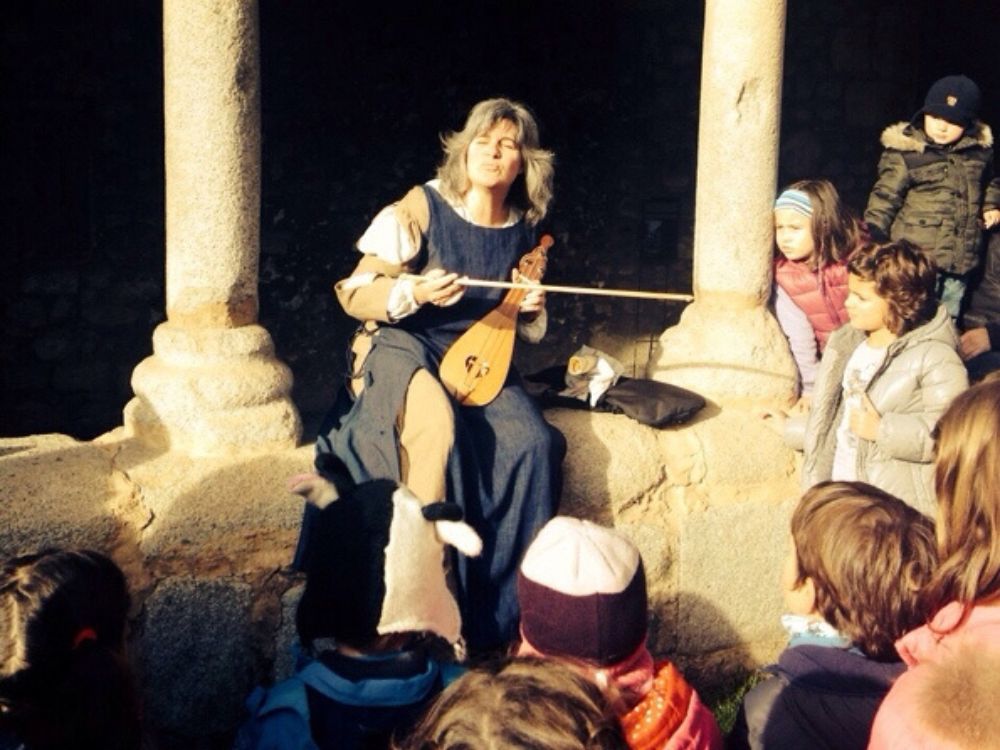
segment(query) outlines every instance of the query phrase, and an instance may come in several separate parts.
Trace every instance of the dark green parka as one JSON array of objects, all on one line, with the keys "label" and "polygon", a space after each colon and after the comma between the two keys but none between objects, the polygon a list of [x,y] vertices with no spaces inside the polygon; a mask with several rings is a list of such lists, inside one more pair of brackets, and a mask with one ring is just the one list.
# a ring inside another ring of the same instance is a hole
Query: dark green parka
[{"label": "dark green parka", "polygon": [[921,128],[912,123],[901,122],[886,128],[881,138],[884,149],[878,167],[878,179],[870,194],[864,217],[874,237],[906,238],[931,253],[941,271],[963,275],[979,265],[982,236],[981,216],[983,209],[1000,208],[1000,180],[993,179],[993,135],[988,125],[976,120],[956,143],[942,146],[931,141]]}]

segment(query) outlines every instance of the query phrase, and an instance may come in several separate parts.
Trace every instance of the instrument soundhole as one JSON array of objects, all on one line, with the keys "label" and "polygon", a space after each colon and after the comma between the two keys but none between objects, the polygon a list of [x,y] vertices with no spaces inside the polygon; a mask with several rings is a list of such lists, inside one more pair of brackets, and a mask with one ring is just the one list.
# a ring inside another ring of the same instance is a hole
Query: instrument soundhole
[{"label": "instrument soundhole", "polygon": [[489,370],[489,362],[480,362],[479,358],[475,355],[469,355],[465,360],[466,371],[470,373],[477,371],[479,375],[483,376],[487,374]]}]

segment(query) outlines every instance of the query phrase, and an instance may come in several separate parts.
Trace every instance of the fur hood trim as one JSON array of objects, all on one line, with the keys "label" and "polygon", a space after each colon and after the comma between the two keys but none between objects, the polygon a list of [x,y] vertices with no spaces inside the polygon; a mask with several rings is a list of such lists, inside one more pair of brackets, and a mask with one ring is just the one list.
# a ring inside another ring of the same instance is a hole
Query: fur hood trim
[{"label": "fur hood trim", "polygon": [[[922,154],[929,144],[922,132],[918,130],[909,122],[899,122],[885,128],[881,135],[881,142],[884,147],[902,151],[914,151]],[[993,138],[991,128],[984,122],[978,120],[973,123],[967,134],[963,135],[959,142],[966,141],[963,147],[974,145],[985,148],[993,146]]]}]

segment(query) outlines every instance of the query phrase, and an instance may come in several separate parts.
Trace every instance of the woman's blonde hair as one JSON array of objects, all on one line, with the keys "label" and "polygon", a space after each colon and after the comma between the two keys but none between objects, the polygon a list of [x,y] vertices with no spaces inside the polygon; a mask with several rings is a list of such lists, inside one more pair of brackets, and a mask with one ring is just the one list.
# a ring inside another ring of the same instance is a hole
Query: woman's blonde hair
[{"label": "woman's blonde hair", "polygon": [[583,675],[558,662],[531,657],[515,657],[479,666],[467,672],[441,693],[418,726],[409,732],[407,738],[392,745],[397,750],[530,750],[538,748],[549,750],[626,750],[627,746],[618,719],[602,690]]},{"label": "woman's blonde hair", "polygon": [[470,184],[466,168],[466,151],[475,138],[487,132],[499,121],[506,120],[515,125],[517,145],[520,149],[523,168],[508,192],[507,203],[523,210],[529,224],[537,224],[545,215],[553,194],[554,166],[554,153],[540,147],[539,130],[535,118],[526,105],[504,98],[494,98],[479,102],[472,108],[461,131],[444,134],[441,139],[445,155],[437,170],[437,178],[441,180],[442,191],[450,197],[459,199],[468,191]]},{"label": "woman's blonde hair", "polygon": [[967,611],[977,602],[1000,597],[1000,439],[1000,379],[991,376],[956,397],[936,426],[935,486],[938,504],[937,521],[937,539],[940,564],[926,590],[926,600],[932,614],[951,601],[961,602]]}]

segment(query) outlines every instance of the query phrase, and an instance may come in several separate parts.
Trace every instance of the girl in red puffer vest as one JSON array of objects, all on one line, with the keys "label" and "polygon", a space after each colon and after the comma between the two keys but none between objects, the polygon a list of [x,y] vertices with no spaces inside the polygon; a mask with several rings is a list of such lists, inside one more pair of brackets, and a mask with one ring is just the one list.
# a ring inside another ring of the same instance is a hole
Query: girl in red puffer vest
[{"label": "girl in red puffer vest", "polygon": [[774,302],[775,315],[788,340],[799,374],[801,394],[800,407],[807,407],[819,360],[829,334],[848,321],[844,303],[848,292],[846,259],[866,238],[862,225],[850,215],[841,202],[836,188],[827,180],[807,180],[794,183],[778,196],[774,206],[775,236],[776,244]]}]

